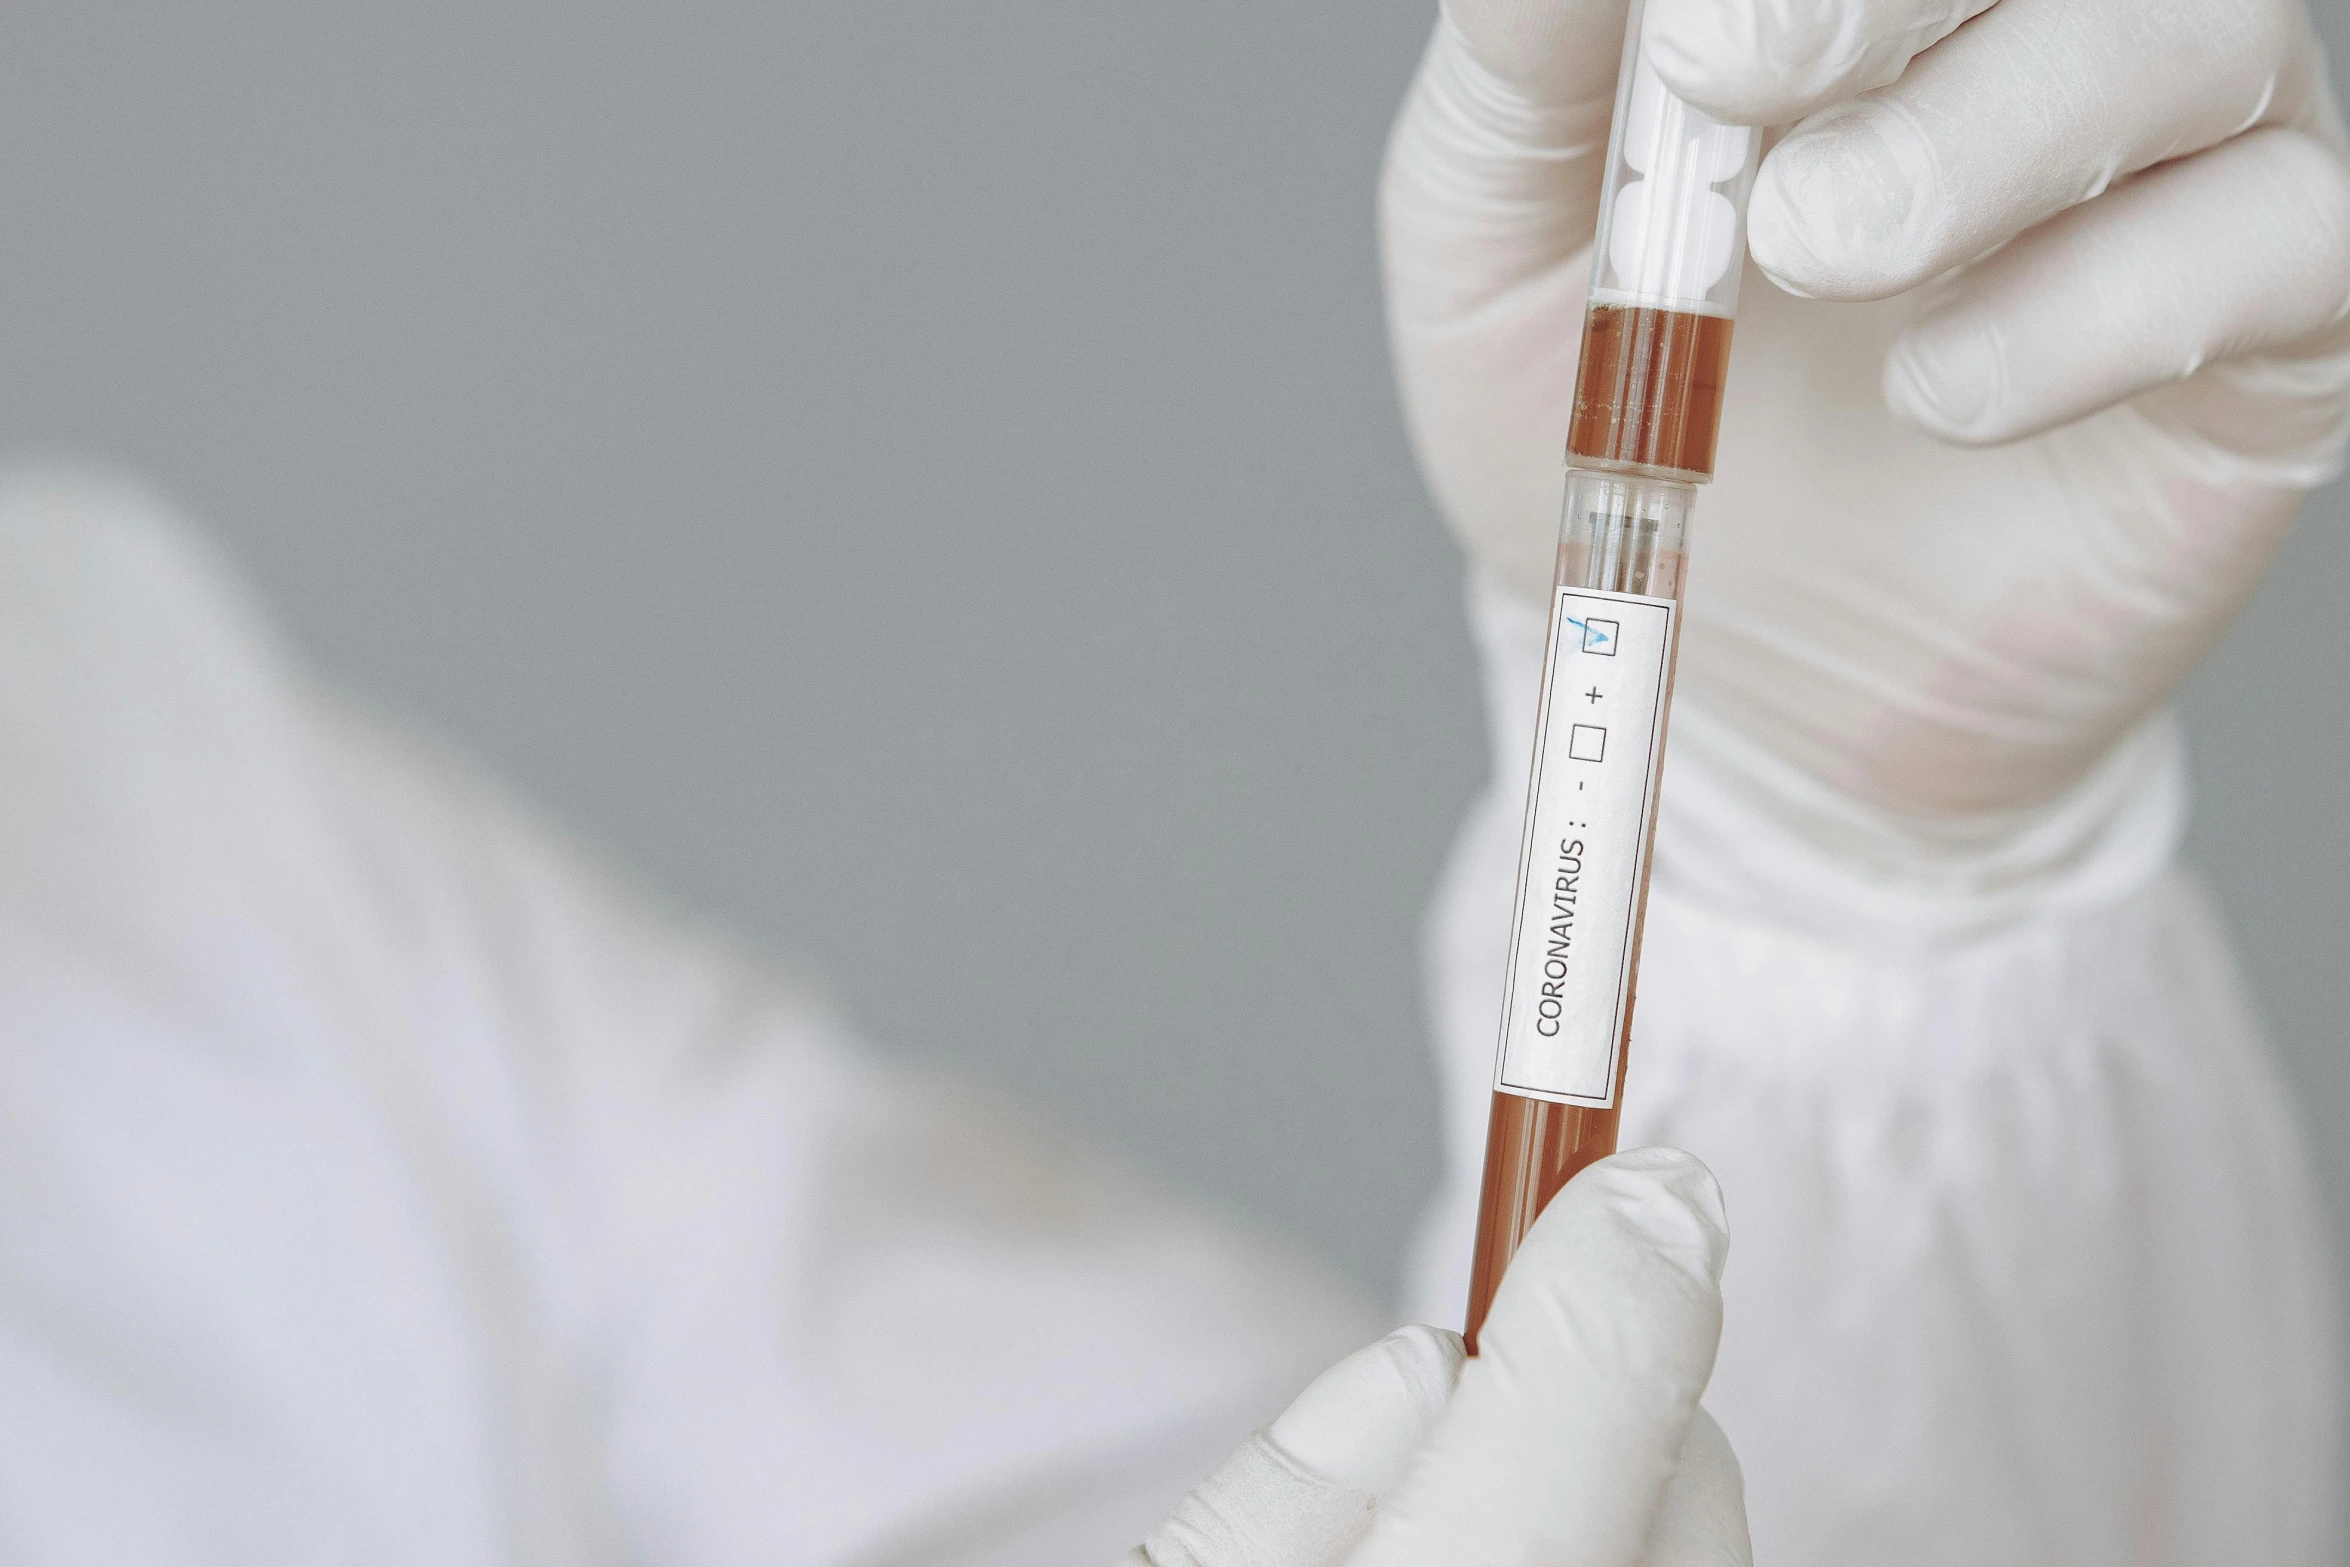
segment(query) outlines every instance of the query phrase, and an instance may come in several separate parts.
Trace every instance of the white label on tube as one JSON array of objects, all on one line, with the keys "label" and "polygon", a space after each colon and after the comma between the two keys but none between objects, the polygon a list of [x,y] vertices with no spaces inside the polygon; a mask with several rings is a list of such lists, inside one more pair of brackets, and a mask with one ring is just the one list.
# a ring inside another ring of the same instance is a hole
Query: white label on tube
[{"label": "white label on tube", "polygon": [[1600,1109],[1614,1105],[1621,1042],[1633,988],[1633,957],[1661,756],[1675,611],[1671,601],[1562,587],[1554,604],[1522,851],[1495,1087],[1508,1093]]}]

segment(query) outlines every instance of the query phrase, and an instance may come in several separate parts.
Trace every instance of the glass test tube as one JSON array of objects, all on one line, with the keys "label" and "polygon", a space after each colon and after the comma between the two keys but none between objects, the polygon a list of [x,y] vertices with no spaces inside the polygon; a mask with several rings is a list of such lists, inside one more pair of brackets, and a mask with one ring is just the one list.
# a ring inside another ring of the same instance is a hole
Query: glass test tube
[{"label": "glass test tube", "polygon": [[1635,0],[1628,23],[1568,445],[1566,494],[1517,889],[1466,1328],[1471,1353],[1503,1271],[1542,1208],[1584,1166],[1615,1151],[1695,486],[1711,479],[1743,252],[1744,211],[1759,155],[1758,131],[1719,124],[1675,97],[1648,66],[1640,47],[1642,6]]}]

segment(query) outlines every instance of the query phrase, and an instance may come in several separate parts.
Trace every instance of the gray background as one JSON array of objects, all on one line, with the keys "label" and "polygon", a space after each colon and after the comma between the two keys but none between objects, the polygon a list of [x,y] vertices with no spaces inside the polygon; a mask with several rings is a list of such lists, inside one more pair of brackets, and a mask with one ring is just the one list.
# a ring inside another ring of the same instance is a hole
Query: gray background
[{"label": "gray background", "polygon": [[[875,1039],[1034,1099],[1166,1178],[1300,1238],[1383,1287],[1437,1160],[1417,988],[1416,922],[1450,831],[1483,766],[1459,574],[1409,465],[1384,363],[1369,212],[1384,128],[1427,28],[1427,4],[913,5],[587,8],[428,0],[365,9],[265,0],[233,7],[16,0],[0,18],[0,438],[112,454],[197,507],[325,667],[455,735],[657,887],[777,955],[810,954]],[[2338,1047],[2350,998],[2350,834],[2341,827],[2350,492],[2329,490],[2190,701],[2204,801],[2194,847],[2223,891],[2312,1122],[2335,1215],[2350,1215],[2350,1062]],[[2340,4],[2323,21],[2350,55]]]}]

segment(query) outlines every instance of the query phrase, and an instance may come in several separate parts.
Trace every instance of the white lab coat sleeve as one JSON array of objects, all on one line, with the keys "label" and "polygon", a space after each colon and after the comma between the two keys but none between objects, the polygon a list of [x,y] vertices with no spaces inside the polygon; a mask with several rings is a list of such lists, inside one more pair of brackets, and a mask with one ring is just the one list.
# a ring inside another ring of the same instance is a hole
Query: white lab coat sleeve
[{"label": "white lab coat sleeve", "polygon": [[0,484],[0,1556],[22,1564],[306,1561],[431,1563],[1104,1561],[1134,1541],[1221,1452],[1376,1325],[1310,1271],[1188,1215],[951,1085],[876,1063],[820,1005],[597,875],[468,771],[314,689],[294,672],[214,562],[147,497],[115,482],[32,474]]},{"label": "white lab coat sleeve", "polygon": [[[2296,1128],[2219,924],[2193,880],[2171,865],[2184,798],[2176,739],[2161,720],[1999,862],[1904,884],[1787,831],[1785,798],[1758,810],[1725,780],[1720,736],[1701,720],[1671,743],[1625,1103],[1623,1142],[1687,1148],[1722,1178],[1736,1242],[1725,1279],[1726,1332],[1708,1402],[1744,1459],[1756,1557],[1826,1567],[1867,1562],[2331,1562],[2335,1426],[2334,1309],[2322,1232]],[[1413,1313],[1456,1323],[1465,1297],[1544,628],[1539,613],[1503,591],[1472,592],[1495,741],[1494,776],[1463,828],[1430,920],[1431,996],[1446,1108],[1447,1176],[1417,1245]]]}]

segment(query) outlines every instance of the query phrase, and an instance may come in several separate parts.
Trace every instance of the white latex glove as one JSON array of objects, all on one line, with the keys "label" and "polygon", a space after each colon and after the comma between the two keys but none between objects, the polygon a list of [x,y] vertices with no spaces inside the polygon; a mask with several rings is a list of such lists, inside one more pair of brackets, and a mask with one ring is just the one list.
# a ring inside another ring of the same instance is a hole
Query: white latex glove
[{"label": "white latex glove", "polygon": [[[2318,47],[2298,0],[1649,0],[1644,26],[1662,78],[1701,107],[1744,123],[1793,124],[1764,158],[1750,210],[1755,276],[1745,286],[1716,484],[1700,501],[1659,872],[1797,918],[1868,914],[1950,929],[2144,876],[2170,850],[2182,797],[2163,703],[2253,588],[2306,490],[2336,470],[2350,399],[2350,177]],[[1529,596],[1548,590],[1591,236],[1625,9],[1622,0],[1449,0],[1391,146],[1381,209],[1394,346],[1414,439],[1443,512],[1489,578]],[[1850,884],[1813,907],[1789,887],[1825,864]],[[1674,795],[1697,805],[1703,831],[1673,830]]]},{"label": "white latex glove", "polygon": [[1406,1328],[1337,1364],[1204,1481],[1123,1567],[1409,1567],[1563,1562],[1681,1567],[1749,1561],[1740,1471],[1725,1437],[1699,1406],[1721,1329],[1719,1279],[1728,1241],[1717,1185],[1699,1162],[1675,1150],[1649,1149],[1613,1157],[1578,1176],[1543,1215],[1509,1272],[1485,1329],[1481,1356],[1465,1364],[1458,1336],[1427,1327]]}]

